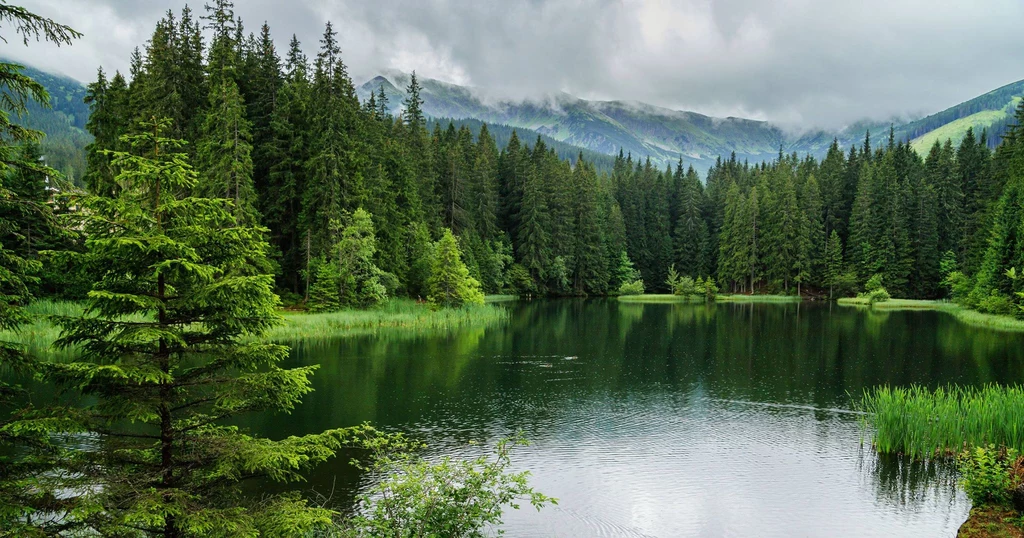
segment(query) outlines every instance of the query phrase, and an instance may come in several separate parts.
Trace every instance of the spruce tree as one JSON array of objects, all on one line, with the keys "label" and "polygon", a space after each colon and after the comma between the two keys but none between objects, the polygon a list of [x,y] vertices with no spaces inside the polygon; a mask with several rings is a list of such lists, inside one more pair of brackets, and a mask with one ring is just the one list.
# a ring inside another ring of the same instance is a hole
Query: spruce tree
[{"label": "spruce tree", "polygon": [[387,292],[380,280],[381,271],[373,261],[377,252],[376,239],[371,215],[360,207],[347,220],[341,233],[339,243],[334,247],[339,277],[339,295],[342,306],[365,308],[380,305],[387,297]]},{"label": "spruce tree", "polygon": [[[244,413],[290,411],[308,391],[312,366],[285,370],[276,365],[287,356],[287,347],[259,340],[279,320],[271,276],[254,272],[254,260],[266,254],[262,230],[238,223],[226,201],[187,196],[198,180],[176,142],[161,136],[170,123],[154,121],[129,140],[134,153],[115,153],[114,165],[125,188],[116,198],[85,197],[83,217],[89,239],[83,261],[100,269],[84,316],[57,319],[63,333],[56,345],[77,351],[73,362],[47,364],[45,378],[63,389],[76,389],[84,398],[80,407],[59,414],[75,424],[62,430],[87,433],[94,442],[82,445],[65,464],[66,491],[75,495],[81,509],[68,515],[101,535],[212,536],[271,535],[309,531],[330,521],[330,511],[309,505],[296,494],[271,495],[255,501],[241,494],[240,480],[263,477],[278,481],[299,480],[301,471],[328,458],[356,433],[352,430],[338,430],[275,441],[255,437],[224,421]],[[81,488],[81,477],[104,487]]]},{"label": "spruce tree", "polygon": [[571,190],[574,195],[571,199],[572,223],[571,277],[573,294],[603,293],[608,279],[606,260],[604,256],[604,237],[602,236],[598,210],[598,188],[596,172],[590,164],[585,162],[581,153],[577,159],[572,178]]},{"label": "spruce tree", "polygon": [[245,116],[245,105],[234,81],[229,77],[224,77],[219,86],[210,93],[210,107],[206,114],[198,144],[198,159],[200,174],[197,191],[201,196],[212,198],[224,198],[232,201],[234,217],[242,224],[251,225],[258,223],[257,196],[253,181],[252,137],[249,123]]},{"label": "spruce tree", "polygon": [[706,202],[704,192],[696,173],[691,167],[684,176],[677,167],[677,175],[682,176],[678,184],[678,212],[674,230],[674,245],[675,263],[682,275],[694,278],[706,274],[709,268],[706,256],[709,237],[708,227],[703,215]]},{"label": "spruce tree", "polygon": [[833,229],[828,239],[826,244],[824,264],[824,283],[829,289],[829,299],[833,297],[834,287],[844,272],[843,249],[842,242],[837,230]]},{"label": "spruce tree", "polygon": [[434,306],[440,308],[456,308],[469,304],[483,304],[484,298],[479,282],[470,277],[468,268],[464,265],[457,240],[451,230],[445,229],[440,240],[435,244],[431,274],[428,283],[429,292],[428,301]]}]

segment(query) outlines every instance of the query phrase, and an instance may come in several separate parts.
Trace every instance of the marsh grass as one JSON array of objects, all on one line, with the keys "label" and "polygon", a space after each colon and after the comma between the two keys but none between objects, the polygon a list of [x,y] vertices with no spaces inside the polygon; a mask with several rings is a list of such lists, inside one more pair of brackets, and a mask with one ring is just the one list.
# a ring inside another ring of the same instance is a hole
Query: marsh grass
[{"label": "marsh grass", "polygon": [[731,295],[720,295],[716,296],[716,302],[745,303],[799,303],[803,301],[802,297],[798,295],[754,295],[735,294]]},{"label": "marsh grass", "polygon": [[706,302],[704,295],[693,295],[689,296],[668,294],[642,294],[640,295],[621,295],[617,298],[619,302],[634,303],[687,303],[696,304]]},{"label": "marsh grass", "polygon": [[[285,342],[374,334],[382,329],[395,329],[420,332],[449,332],[462,329],[495,326],[505,322],[510,318],[507,308],[488,304],[468,306],[458,309],[431,310],[427,305],[406,299],[392,299],[380,308],[369,310],[351,310],[329,313],[313,314],[287,311],[283,312],[283,323],[268,332],[267,340]],[[40,300],[27,306],[26,311],[33,316],[33,321],[25,325],[17,332],[6,331],[0,332],[0,340],[22,344],[32,355],[50,360],[68,360],[74,356],[75,350],[57,350],[53,345],[61,330],[50,320],[50,316],[78,316],[84,314],[85,304],[77,302]]]},{"label": "marsh grass", "polygon": [[337,312],[313,314],[285,312],[284,323],[272,329],[266,339],[284,342],[300,340],[321,339],[370,334],[385,329],[399,329],[426,332],[449,332],[462,329],[494,326],[502,324],[509,319],[509,312],[505,308],[488,304],[482,305],[470,305],[457,309],[431,310],[427,305],[406,299],[392,299],[380,308],[369,310],[349,310]]},{"label": "marsh grass", "polygon": [[1024,332],[1024,320],[1009,316],[983,313],[962,306],[952,302],[931,300],[891,299],[887,301],[870,304],[867,298],[854,297],[837,299],[837,304],[844,306],[849,306],[889,311],[930,310],[944,312],[951,315],[961,322],[971,326],[1009,332]]},{"label": "marsh grass", "polygon": [[506,295],[497,294],[493,295],[485,295],[485,302],[489,303],[502,302],[508,302],[517,301],[520,297],[517,295]]},{"label": "marsh grass", "polygon": [[996,446],[1024,450],[1024,387],[988,385],[980,388],[951,386],[932,390],[919,386],[902,388],[883,386],[865,391],[859,403],[860,410],[864,412],[861,425],[873,432],[873,446],[880,453],[904,454],[919,459],[951,456],[970,446]]},{"label": "marsh grass", "polygon": [[0,340],[22,345],[32,356],[61,359],[70,358],[75,353],[71,350],[61,350],[53,348],[53,342],[59,337],[60,329],[50,321],[50,316],[81,316],[85,309],[84,304],[79,302],[64,301],[40,300],[32,303],[25,307],[25,311],[32,317],[32,321],[20,327],[18,331],[0,331]]}]

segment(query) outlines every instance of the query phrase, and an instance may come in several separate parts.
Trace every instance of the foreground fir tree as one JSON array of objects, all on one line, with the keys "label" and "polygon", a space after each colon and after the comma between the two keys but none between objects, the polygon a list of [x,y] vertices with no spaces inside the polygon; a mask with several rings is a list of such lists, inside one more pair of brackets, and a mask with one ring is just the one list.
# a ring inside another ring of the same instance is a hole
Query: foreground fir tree
[{"label": "foreground fir tree", "polygon": [[[22,307],[32,299],[30,288],[42,266],[33,256],[35,249],[31,229],[49,221],[50,209],[37,194],[46,187],[34,180],[46,175],[55,176],[55,171],[39,164],[34,144],[41,139],[42,133],[25,127],[16,121],[26,115],[30,102],[49,107],[49,94],[41,84],[24,74],[22,66],[0,61],[0,206],[0,331],[14,333],[30,319]],[[59,450],[51,441],[50,429],[58,425],[55,421],[35,420],[27,409],[8,414],[13,405],[26,400],[29,394],[15,383],[0,381],[0,523],[0,536],[41,536],[43,531],[34,527],[29,516],[40,509],[57,509],[53,486],[46,471]],[[71,28],[4,2],[0,4],[0,39],[6,43],[13,32],[27,45],[30,39],[47,41],[59,45],[69,44],[81,35]],[[34,371],[36,366],[20,345],[0,339],[0,368],[6,380],[12,380],[12,374],[26,376]]]},{"label": "foreground fir tree", "polygon": [[431,276],[428,282],[429,290],[428,301],[436,307],[449,308],[456,308],[468,304],[483,304],[484,298],[479,282],[472,278],[469,274],[469,270],[463,262],[457,240],[450,230],[446,229],[441,238],[437,243],[435,247]]},{"label": "foreground fir tree", "polygon": [[78,495],[79,507],[71,516],[102,536],[297,536],[329,521],[329,511],[311,506],[294,493],[251,500],[242,495],[239,481],[260,477],[286,482],[301,479],[300,472],[328,458],[358,431],[338,430],[277,441],[255,437],[223,421],[246,412],[289,412],[310,389],[309,378],[315,367],[283,369],[277,365],[288,353],[287,347],[259,341],[264,332],[279,321],[271,276],[254,272],[255,262],[265,255],[264,229],[238,224],[228,200],[189,197],[197,178],[175,141],[160,137],[167,123],[154,121],[124,141],[135,150],[113,155],[122,191],[116,198],[89,197],[81,201],[88,239],[84,262],[103,269],[90,293],[85,315],[57,320],[63,331],[58,346],[80,350],[76,361],[47,366],[46,378],[71,394],[80,394],[82,407],[69,412],[89,441],[79,445],[65,475],[86,478],[93,487],[69,489]]}]

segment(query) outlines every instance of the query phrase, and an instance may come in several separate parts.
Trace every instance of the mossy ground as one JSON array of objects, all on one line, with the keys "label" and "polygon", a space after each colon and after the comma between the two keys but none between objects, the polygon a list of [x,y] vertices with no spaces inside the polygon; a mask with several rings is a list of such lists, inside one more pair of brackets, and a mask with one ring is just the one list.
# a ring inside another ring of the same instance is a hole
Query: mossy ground
[{"label": "mossy ground", "polygon": [[989,506],[972,508],[968,520],[961,526],[957,535],[958,538],[1024,538],[1024,521],[1019,513],[1011,509]]}]

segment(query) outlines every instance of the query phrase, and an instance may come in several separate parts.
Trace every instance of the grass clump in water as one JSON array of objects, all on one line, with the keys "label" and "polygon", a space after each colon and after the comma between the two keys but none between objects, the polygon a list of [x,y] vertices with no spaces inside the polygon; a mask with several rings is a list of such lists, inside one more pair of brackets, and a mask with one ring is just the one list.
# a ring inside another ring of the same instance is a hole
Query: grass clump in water
[{"label": "grass clump in water", "polygon": [[955,455],[969,447],[990,445],[1024,451],[1024,387],[988,385],[980,388],[952,386],[932,390],[919,386],[902,388],[883,386],[865,391],[859,406],[865,413],[862,425],[874,431],[874,447],[878,452],[908,455],[915,458],[943,457]]}]

